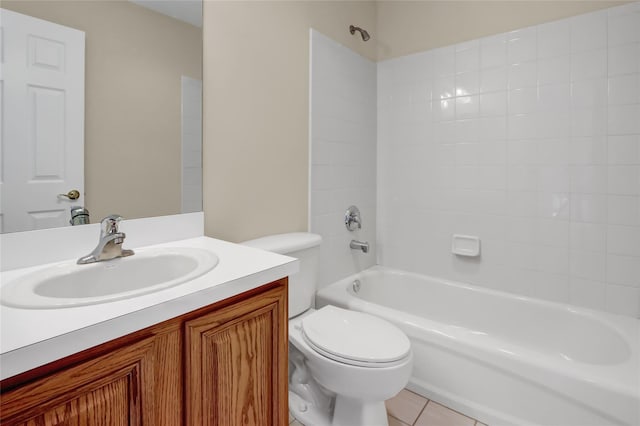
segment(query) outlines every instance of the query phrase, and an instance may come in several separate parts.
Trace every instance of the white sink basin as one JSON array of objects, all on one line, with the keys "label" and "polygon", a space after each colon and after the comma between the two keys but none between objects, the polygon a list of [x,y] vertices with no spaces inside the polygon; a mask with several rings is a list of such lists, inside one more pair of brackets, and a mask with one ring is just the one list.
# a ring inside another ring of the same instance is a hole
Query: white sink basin
[{"label": "white sink basin", "polygon": [[194,279],[213,269],[218,264],[219,258],[214,254],[204,249],[175,247],[171,248],[140,249],[132,256],[84,265],[77,265],[75,260],[54,265],[20,277],[2,287],[1,302],[8,306],[32,309],[43,309],[60,308],[96,304],[130,298],[172,287]]}]

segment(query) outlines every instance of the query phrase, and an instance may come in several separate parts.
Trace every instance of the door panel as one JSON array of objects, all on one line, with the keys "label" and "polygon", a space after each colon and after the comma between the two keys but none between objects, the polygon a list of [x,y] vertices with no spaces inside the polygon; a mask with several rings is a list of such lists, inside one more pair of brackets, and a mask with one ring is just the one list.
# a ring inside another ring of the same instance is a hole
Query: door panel
[{"label": "door panel", "polygon": [[[1,158],[0,189],[2,194],[0,209],[2,232],[22,231],[68,225],[71,205],[83,205],[84,180],[84,32],[0,8],[3,60],[0,74],[2,126],[0,130]],[[72,189],[78,189],[82,198],[74,201],[58,196]]]},{"label": "door panel", "polygon": [[134,425],[151,424],[154,412],[154,338],[148,338],[130,346],[41,379],[8,392],[2,394],[1,411],[1,423],[6,426],[15,425]]},{"label": "door panel", "polygon": [[199,426],[270,425],[285,425],[288,419],[286,398],[287,376],[287,315],[286,288],[278,288],[261,295],[186,323],[187,365],[186,385],[187,393],[187,425]]}]

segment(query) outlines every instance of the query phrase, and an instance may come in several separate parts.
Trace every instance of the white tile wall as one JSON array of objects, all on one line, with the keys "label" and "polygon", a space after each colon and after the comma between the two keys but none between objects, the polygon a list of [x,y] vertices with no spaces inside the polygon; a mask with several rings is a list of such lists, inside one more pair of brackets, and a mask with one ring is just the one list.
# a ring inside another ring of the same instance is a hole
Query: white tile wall
[{"label": "white tile wall", "polygon": [[[378,63],[378,131],[378,262],[384,265],[518,293],[640,317],[640,3],[635,3]],[[452,233],[478,235],[482,240],[482,258],[478,261],[457,258],[449,252]],[[348,191],[322,195],[328,203]],[[326,166],[327,178],[336,177],[335,164]],[[321,188],[326,191],[345,179],[339,178]],[[346,203],[345,199],[337,210],[325,211],[339,216]],[[367,153],[362,158],[370,162],[373,154]],[[316,190],[311,201],[320,199]]]},{"label": "white tile wall", "polygon": [[202,81],[183,76],[181,80],[182,88],[182,168],[182,213],[197,212],[202,211],[202,95]]},{"label": "white tile wall", "polygon": [[[323,286],[374,265],[376,261],[376,64],[362,57],[314,30],[311,30],[310,139],[310,231],[322,235],[319,285]],[[414,91],[405,92],[407,110],[398,112],[407,117],[422,114],[422,110],[430,108],[430,99],[424,98],[425,93],[418,88]],[[348,232],[344,224],[344,213],[350,205],[359,206],[363,223],[361,231]],[[370,242],[371,251],[367,254],[350,249],[349,245],[351,238]],[[407,60],[418,68],[423,61],[421,56],[415,55]],[[414,68],[407,66],[404,78],[409,79],[417,77],[410,75]]]}]

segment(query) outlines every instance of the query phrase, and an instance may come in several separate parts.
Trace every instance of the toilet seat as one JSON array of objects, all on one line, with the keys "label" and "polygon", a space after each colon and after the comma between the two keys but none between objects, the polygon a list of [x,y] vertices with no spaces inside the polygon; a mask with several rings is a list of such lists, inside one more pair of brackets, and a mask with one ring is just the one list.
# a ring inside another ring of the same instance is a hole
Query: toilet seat
[{"label": "toilet seat", "polygon": [[410,341],[402,331],[390,323],[372,315],[343,309],[334,306],[328,305],[303,318],[301,322],[301,330],[304,341],[315,351],[333,360],[354,366],[373,367],[388,367],[404,362],[411,350]]}]

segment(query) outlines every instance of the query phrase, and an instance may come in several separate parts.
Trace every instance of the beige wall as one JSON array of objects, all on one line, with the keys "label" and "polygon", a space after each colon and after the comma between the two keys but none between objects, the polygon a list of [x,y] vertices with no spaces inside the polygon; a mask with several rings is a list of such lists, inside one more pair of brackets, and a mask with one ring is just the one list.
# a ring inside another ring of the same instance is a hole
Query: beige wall
[{"label": "beige wall", "polygon": [[517,29],[621,4],[628,1],[515,1],[398,1],[378,1],[378,12],[376,41],[378,49],[378,59],[382,60],[405,55]]},{"label": "beige wall", "polygon": [[308,208],[308,113],[309,27],[312,27],[371,58],[375,58],[375,46],[351,35],[348,30],[349,24],[361,26],[373,32],[375,21],[375,5],[371,2],[286,2],[206,1],[204,7],[204,182],[205,232],[210,236],[236,241],[273,233],[307,230]]},{"label": "beige wall", "polygon": [[[369,58],[385,59],[558,19],[624,3],[609,1],[509,1],[497,2],[475,1],[428,1],[338,2],[206,1],[204,9],[204,191],[205,231],[207,235],[237,241],[274,233],[307,230],[308,210],[308,57],[308,28],[312,27]],[[372,39],[366,43],[348,33],[347,28],[352,23],[363,27],[371,33]]]},{"label": "beige wall", "polygon": [[86,199],[80,202],[87,206],[94,222],[110,213],[118,213],[127,218],[135,218],[179,213],[181,208],[181,117],[181,74],[201,80],[201,63],[202,41],[200,29],[125,1],[105,1],[95,0],[73,1],[50,0],[46,1],[3,1],[1,7],[85,31],[86,35],[85,146],[85,185]]}]

